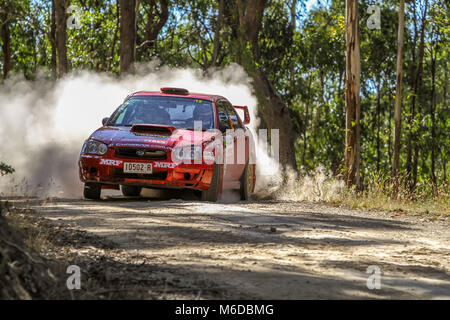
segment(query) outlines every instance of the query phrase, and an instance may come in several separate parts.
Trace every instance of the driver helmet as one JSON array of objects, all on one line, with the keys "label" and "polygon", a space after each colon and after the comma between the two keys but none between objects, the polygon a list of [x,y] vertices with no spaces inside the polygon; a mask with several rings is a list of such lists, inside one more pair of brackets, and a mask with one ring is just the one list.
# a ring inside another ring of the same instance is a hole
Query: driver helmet
[{"label": "driver helmet", "polygon": [[145,124],[154,122],[153,121],[152,116],[154,112],[153,113],[153,108],[149,108],[149,107],[142,104],[141,104],[137,106],[137,109],[135,114],[134,119],[140,121],[138,122],[147,123]]}]

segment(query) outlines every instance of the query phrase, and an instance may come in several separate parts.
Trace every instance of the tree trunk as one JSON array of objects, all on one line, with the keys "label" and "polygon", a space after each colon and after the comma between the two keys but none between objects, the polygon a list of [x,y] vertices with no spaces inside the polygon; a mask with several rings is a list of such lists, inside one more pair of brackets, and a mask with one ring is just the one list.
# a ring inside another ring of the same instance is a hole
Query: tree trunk
[{"label": "tree trunk", "polygon": [[[413,73],[412,77],[413,81],[413,92],[411,100],[411,115],[409,120],[410,130],[408,138],[407,163],[406,169],[408,176],[408,183],[410,191],[414,190],[417,179],[417,172],[419,148],[417,140],[420,136],[420,127],[417,132],[413,133],[412,128],[416,114],[416,104],[417,100],[422,100],[422,76],[423,72],[424,44],[426,20],[428,5],[428,1],[426,0],[423,15],[421,21],[422,23],[421,28],[419,50],[417,68],[413,69]],[[415,34],[417,34],[417,23],[415,17],[415,5],[414,8],[414,16]],[[413,53],[415,52],[415,42],[414,40]],[[421,110],[417,110],[420,118]],[[414,53],[412,58],[415,58]]]},{"label": "tree trunk", "polygon": [[[169,16],[168,1],[166,0],[161,0],[160,3],[161,7],[161,11],[159,13],[157,6],[156,1],[150,1],[150,9],[148,15],[145,37],[143,44],[143,49],[148,50],[154,47],[158,36],[161,30],[167,22]],[[154,15],[158,15],[158,19],[156,22],[154,19]]]},{"label": "tree trunk", "polygon": [[[393,146],[392,137],[392,108],[389,108],[388,111],[388,151],[388,163],[392,163],[393,159],[392,158],[392,144]],[[390,94],[390,91],[389,92]]]},{"label": "tree trunk", "polygon": [[436,93],[435,86],[436,66],[437,52],[434,51],[432,46],[431,49],[431,71],[432,83],[431,94],[430,115],[432,124],[431,133],[431,174],[433,186],[433,191],[435,191],[437,184],[437,180],[435,170],[436,148],[436,141],[435,116],[436,96],[435,91]]},{"label": "tree trunk", "polygon": [[289,9],[290,11],[290,25],[292,33],[293,34],[295,33],[296,27],[296,12],[297,4],[298,0],[292,0],[292,3],[291,1]]},{"label": "tree trunk", "polygon": [[441,157],[443,173],[443,183],[445,184],[447,181],[446,166],[447,162],[447,158],[444,154],[444,152],[442,149],[441,153]]},{"label": "tree trunk", "polygon": [[114,61],[116,44],[118,39],[118,31],[120,24],[119,2],[119,0],[116,0],[116,24],[114,33],[112,41],[111,49],[106,69],[107,71],[111,71],[112,65]]},{"label": "tree trunk", "polygon": [[295,170],[297,169],[294,144],[295,140],[295,134],[293,130],[293,124],[289,114],[288,108],[271,84],[263,70],[259,67],[260,57],[258,42],[260,29],[261,30],[263,14],[267,4],[267,0],[236,0],[234,1],[226,1],[225,10],[227,23],[231,29],[234,43],[231,47],[234,61],[242,65],[253,81],[253,85],[258,101],[263,120],[266,125],[268,130],[275,129],[279,129],[279,160],[285,171],[288,167]]},{"label": "tree trunk", "polygon": [[267,78],[264,72],[260,71],[258,73],[252,75],[254,88],[257,93],[259,103],[262,107],[262,114],[268,130],[277,129],[279,130],[279,160],[284,169],[291,169],[296,170],[297,168],[295,154],[295,149],[294,145],[295,141],[295,134],[294,134],[292,121],[289,115],[287,106],[276,92]]},{"label": "tree trunk", "polygon": [[[444,79],[445,79],[443,87],[443,105],[449,106],[448,105],[448,79],[449,79],[448,74],[448,68],[444,68]],[[447,182],[446,166],[447,162],[447,156],[444,155],[444,151],[442,148],[441,153],[441,160],[443,172],[443,184],[445,185]],[[445,65],[447,65],[447,61]]]},{"label": "tree trunk", "polygon": [[346,106],[346,148],[345,155],[346,169],[345,178],[347,186],[356,186],[358,190],[360,186],[360,69],[360,46],[358,22],[358,0],[346,0],[346,92],[345,96]]},{"label": "tree trunk", "polygon": [[411,52],[410,75],[410,86],[413,90],[413,94],[411,98],[411,106],[409,111],[408,122],[409,129],[407,143],[406,168],[406,172],[408,179],[411,177],[412,165],[412,150],[413,146],[412,141],[412,125],[414,117],[415,109],[415,94],[414,90],[416,81],[416,51],[418,32],[417,22],[416,3],[414,0],[411,4],[413,12],[413,21],[414,36],[411,47]]},{"label": "tree trunk", "polygon": [[52,0],[51,22],[50,29],[49,40],[51,47],[51,65],[50,65],[52,77],[55,80],[57,77],[57,50],[56,41],[57,43],[56,36],[56,15],[55,0]]},{"label": "tree trunk", "polygon": [[306,155],[307,143],[307,132],[309,116],[309,108],[311,97],[311,90],[312,82],[313,72],[309,75],[308,86],[308,92],[305,109],[304,125],[303,136],[303,140],[304,145],[303,146],[302,161],[302,165],[305,166],[306,164],[305,159]]},{"label": "tree trunk", "polygon": [[397,59],[397,76],[396,91],[395,104],[394,121],[395,125],[394,130],[394,151],[392,169],[392,176],[394,179],[395,190],[394,191],[396,195],[398,188],[399,158],[400,150],[401,126],[401,118],[402,96],[402,82],[403,74],[402,70],[403,64],[403,55],[404,21],[404,0],[401,0],[398,15],[398,20]]},{"label": "tree trunk", "polygon": [[221,47],[220,35],[222,27],[223,27],[224,16],[224,12],[225,0],[218,0],[219,9],[215,24],[214,25],[214,34],[213,47],[213,51],[210,64],[212,66],[218,66],[218,58]]},{"label": "tree trunk", "polygon": [[[421,35],[419,49],[419,57],[416,81],[415,86],[415,93],[414,97],[419,101],[417,111],[419,119],[420,119],[422,111],[419,107],[424,104],[422,92],[423,65],[425,46],[425,35],[427,19],[428,0],[425,0],[425,7],[424,12],[422,18]],[[414,136],[414,158],[413,162],[412,179],[411,190],[414,190],[417,182],[418,176],[417,177],[418,168],[419,146],[418,141],[420,137],[421,133],[421,127],[419,126],[418,130]],[[413,100],[416,101],[416,99]]]},{"label": "tree trunk", "polygon": [[9,27],[10,21],[9,22],[10,17],[9,12],[8,2],[6,2],[3,7],[0,16],[0,20],[1,26],[0,30],[2,42],[3,62],[3,77],[5,80],[12,68],[11,61],[11,36]]},{"label": "tree trunk", "polygon": [[376,142],[377,156],[376,165],[377,171],[378,173],[380,169],[381,153],[380,147],[381,147],[380,135],[381,125],[381,81],[380,76],[378,76],[377,87],[377,100],[376,121],[377,131]]},{"label": "tree trunk", "polygon": [[55,8],[56,28],[56,32],[58,64],[58,76],[63,77],[68,71],[67,49],[66,45],[67,37],[66,25],[67,21],[67,17],[66,12],[69,1],[65,0],[54,0]]},{"label": "tree trunk", "polygon": [[136,14],[135,10],[136,6],[136,0],[120,0],[120,74],[134,73],[135,46],[136,38]]},{"label": "tree trunk", "polygon": [[326,109],[325,90],[325,77],[324,72],[322,69],[320,72],[319,70],[320,88],[320,102],[317,104],[316,113],[313,120],[313,125],[312,130],[314,136],[315,134],[319,125],[320,127],[320,120],[322,115],[322,111]]}]

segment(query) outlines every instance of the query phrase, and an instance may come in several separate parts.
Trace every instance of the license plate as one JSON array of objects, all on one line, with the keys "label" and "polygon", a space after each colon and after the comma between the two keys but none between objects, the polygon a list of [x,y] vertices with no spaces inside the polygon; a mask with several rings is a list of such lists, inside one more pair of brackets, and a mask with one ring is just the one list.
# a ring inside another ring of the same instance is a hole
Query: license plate
[{"label": "license plate", "polygon": [[152,163],[134,163],[126,162],[124,163],[123,172],[126,173],[137,173],[148,174],[152,174]]}]

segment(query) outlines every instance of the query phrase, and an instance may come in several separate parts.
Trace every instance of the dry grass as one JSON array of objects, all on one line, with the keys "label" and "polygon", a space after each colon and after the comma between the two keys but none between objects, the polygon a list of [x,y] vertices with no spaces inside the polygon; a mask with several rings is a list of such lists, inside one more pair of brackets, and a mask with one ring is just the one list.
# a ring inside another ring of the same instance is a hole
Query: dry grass
[{"label": "dry grass", "polygon": [[436,215],[447,215],[450,219],[450,202],[449,195],[438,195],[434,197],[421,199],[415,198],[394,198],[386,194],[375,194],[368,192],[357,193],[353,192],[348,192],[347,196],[343,197],[340,202],[347,205],[352,208],[359,209],[379,209],[385,211],[391,211],[407,213],[409,212],[414,213],[419,213]]},{"label": "dry grass", "polygon": [[435,216],[444,215],[450,217],[450,196],[447,183],[442,183],[438,186],[434,186],[428,181],[419,181],[414,191],[410,191],[405,185],[406,177],[400,179],[397,196],[394,196],[394,185],[389,176],[378,173],[370,175],[365,179],[363,191],[358,192],[353,189],[346,188],[343,180],[328,173],[323,168],[319,168],[312,174],[308,175],[306,174],[292,181],[287,186],[280,189],[276,192],[276,198],[282,200],[290,200],[319,202],[333,205],[346,206],[356,209],[375,209],[385,211],[391,211],[403,213],[430,214]]}]

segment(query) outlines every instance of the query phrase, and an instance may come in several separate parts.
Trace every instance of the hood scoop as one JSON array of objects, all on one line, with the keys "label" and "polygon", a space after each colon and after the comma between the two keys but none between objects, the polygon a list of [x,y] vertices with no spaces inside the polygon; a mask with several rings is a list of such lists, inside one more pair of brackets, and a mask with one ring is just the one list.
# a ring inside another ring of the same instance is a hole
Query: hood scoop
[{"label": "hood scoop", "polygon": [[142,136],[146,136],[167,137],[171,136],[172,132],[177,128],[174,127],[162,125],[142,124],[136,124],[131,127],[130,132],[134,133],[135,135]]}]

